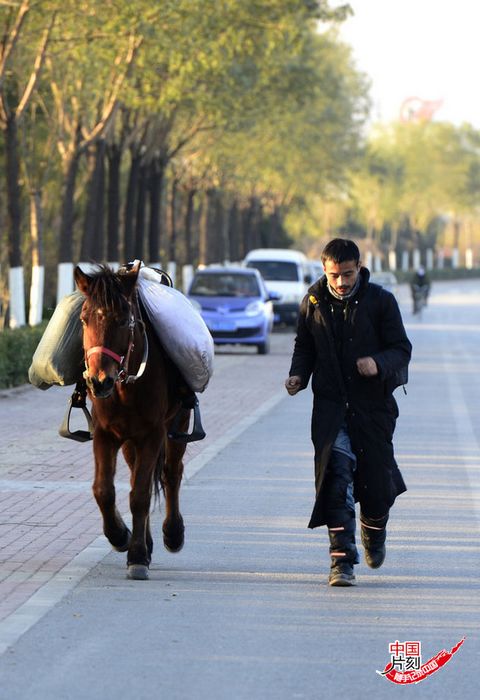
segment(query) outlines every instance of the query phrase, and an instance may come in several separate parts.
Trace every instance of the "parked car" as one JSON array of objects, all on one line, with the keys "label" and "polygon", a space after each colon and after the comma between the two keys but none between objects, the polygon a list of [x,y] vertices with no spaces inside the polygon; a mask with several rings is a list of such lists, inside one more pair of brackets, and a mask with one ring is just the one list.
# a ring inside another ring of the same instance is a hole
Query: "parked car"
[{"label": "parked car", "polygon": [[270,346],[270,335],[273,325],[273,299],[277,297],[269,293],[260,274],[256,269],[228,266],[213,266],[196,271],[188,292],[188,297],[201,314],[209,329],[216,345],[233,344],[255,345],[259,354],[268,354]]},{"label": "parked car", "polygon": [[277,299],[274,303],[274,319],[276,323],[295,325],[297,321],[299,306],[313,279],[309,261],[302,252],[288,249],[256,249],[249,252],[242,263],[247,267],[259,270],[265,282],[268,292],[277,294]]}]

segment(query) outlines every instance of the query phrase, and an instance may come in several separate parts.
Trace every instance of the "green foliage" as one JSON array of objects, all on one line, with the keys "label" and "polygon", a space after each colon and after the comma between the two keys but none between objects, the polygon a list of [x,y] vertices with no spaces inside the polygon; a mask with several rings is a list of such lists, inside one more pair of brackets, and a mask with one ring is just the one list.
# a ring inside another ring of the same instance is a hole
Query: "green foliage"
[{"label": "green foliage", "polygon": [[[366,106],[366,85],[352,64],[348,50],[340,44],[332,30],[319,33],[319,26],[333,26],[350,12],[347,4],[332,8],[327,0],[134,0],[48,0],[32,2],[8,74],[12,87],[26,85],[41,35],[54,19],[47,53],[32,104],[22,121],[22,168],[29,185],[42,190],[47,265],[55,266],[66,173],[75,153],[83,154],[90,143],[101,136],[117,140],[125,124],[124,147],[136,143],[147,161],[161,155],[177,174],[200,177],[202,189],[219,185],[236,199],[256,194],[268,207],[297,205],[330,188],[342,186],[356,153]],[[85,197],[86,159],[82,157],[75,195],[77,222]],[[0,19],[7,35],[18,7],[0,8]],[[122,106],[123,123],[113,105]],[[78,230],[69,234],[78,245]],[[28,228],[28,216],[24,216],[24,230]]]},{"label": "green foliage", "polygon": [[[363,228],[366,235],[379,239],[383,230],[397,232],[403,228],[427,237],[435,221],[457,218],[467,214],[478,217],[480,164],[479,134],[468,127],[456,127],[450,123],[434,122],[417,123],[396,123],[376,129],[371,135],[360,166],[351,179],[349,216],[354,218]],[[395,237],[390,242],[395,248]]]},{"label": "green foliage", "polygon": [[[453,280],[476,279],[480,279],[480,268],[466,269],[468,268],[458,268],[446,267],[442,269],[433,269],[428,271],[429,278],[433,281],[446,281]],[[410,283],[412,272],[395,271],[395,275],[399,283]]]},{"label": "green foliage", "polygon": [[33,328],[26,327],[13,330],[5,330],[0,333],[0,388],[6,388],[16,386],[28,382],[28,370],[32,361],[32,357],[46,327],[46,321],[44,323]]}]

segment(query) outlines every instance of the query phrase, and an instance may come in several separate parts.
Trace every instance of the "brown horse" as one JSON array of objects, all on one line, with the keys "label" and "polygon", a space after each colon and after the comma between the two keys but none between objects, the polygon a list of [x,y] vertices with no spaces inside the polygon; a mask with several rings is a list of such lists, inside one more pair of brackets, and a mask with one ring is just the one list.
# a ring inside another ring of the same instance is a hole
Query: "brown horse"
[{"label": "brown horse", "polygon": [[[93,492],[103,517],[104,534],[117,552],[127,551],[127,578],[147,580],[153,545],[149,519],[153,488],[158,494],[160,484],[165,495],[166,511],[163,526],[164,545],[171,552],[180,551],[184,541],[184,524],[179,508],[179,494],[186,443],[168,438],[173,423],[187,431],[190,413],[183,400],[188,389],[180,374],[161,346],[147,318],[142,319],[136,286],[140,264],[136,263],[131,269],[115,273],[108,267],[100,266],[94,274],[86,274],[77,266],[75,270],[75,280],[79,289],[86,297],[81,313],[86,369],[84,374],[92,406],[95,471]],[[128,529],[116,506],[114,481],[117,454],[120,448],[130,469],[130,508],[132,516],[132,532]]]}]

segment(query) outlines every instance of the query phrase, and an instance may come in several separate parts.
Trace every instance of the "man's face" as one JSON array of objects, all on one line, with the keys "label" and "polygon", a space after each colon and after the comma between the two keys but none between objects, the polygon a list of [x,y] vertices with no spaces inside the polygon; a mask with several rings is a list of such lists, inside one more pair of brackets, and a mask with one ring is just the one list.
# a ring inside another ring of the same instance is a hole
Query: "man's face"
[{"label": "man's face", "polygon": [[357,263],[353,260],[337,263],[331,260],[326,260],[324,266],[324,271],[327,277],[330,287],[338,294],[342,296],[348,295],[352,290],[357,280],[360,269],[360,263]]}]

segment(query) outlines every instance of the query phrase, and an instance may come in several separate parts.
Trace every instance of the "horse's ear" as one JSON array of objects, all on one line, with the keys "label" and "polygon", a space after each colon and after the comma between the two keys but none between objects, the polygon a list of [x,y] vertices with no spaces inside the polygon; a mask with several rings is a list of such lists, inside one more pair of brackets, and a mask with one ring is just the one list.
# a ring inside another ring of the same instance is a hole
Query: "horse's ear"
[{"label": "horse's ear", "polygon": [[125,271],[122,271],[121,276],[122,286],[125,294],[127,298],[130,297],[135,287],[141,265],[140,261],[136,260],[132,265],[132,266]]},{"label": "horse's ear", "polygon": [[80,292],[81,292],[87,297],[90,286],[91,281],[91,277],[84,273],[80,267],[76,265],[74,272],[74,278],[77,286]]}]

